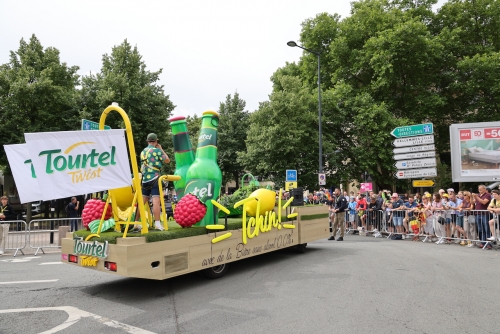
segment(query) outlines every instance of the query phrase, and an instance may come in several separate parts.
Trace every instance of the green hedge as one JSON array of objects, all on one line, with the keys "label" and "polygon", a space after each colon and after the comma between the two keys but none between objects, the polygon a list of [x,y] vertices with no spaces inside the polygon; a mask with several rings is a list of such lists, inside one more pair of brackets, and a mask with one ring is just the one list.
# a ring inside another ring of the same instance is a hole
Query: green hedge
[{"label": "green hedge", "polygon": [[[208,230],[204,227],[197,227],[183,228],[176,226],[174,227],[169,225],[169,230],[165,231],[150,230],[150,232],[146,234],[136,233],[127,233],[127,237],[140,237],[144,236],[146,238],[146,242],[153,242],[176,239],[181,238],[201,235],[206,234]],[[123,237],[123,233],[116,232],[112,231],[113,232],[102,232],[99,238],[94,237],[89,240],[101,242],[107,241],[111,244],[116,244],[116,239]],[[228,219],[228,230],[235,230],[242,227],[241,219]],[[81,230],[74,232],[74,235],[85,238],[89,236],[92,232],[85,230]],[[224,224],[224,220],[220,219],[218,224]]]},{"label": "green hedge", "polygon": [[328,218],[329,214],[327,213],[323,213],[319,214],[307,215],[302,215],[300,216],[300,220],[313,220],[317,219]]}]

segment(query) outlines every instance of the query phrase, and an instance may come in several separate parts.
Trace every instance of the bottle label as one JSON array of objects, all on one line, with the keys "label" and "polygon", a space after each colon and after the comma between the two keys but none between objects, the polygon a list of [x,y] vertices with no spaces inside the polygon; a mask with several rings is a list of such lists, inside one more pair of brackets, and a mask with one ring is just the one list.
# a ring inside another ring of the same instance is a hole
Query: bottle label
[{"label": "bottle label", "polygon": [[198,140],[198,148],[206,146],[217,146],[217,130],[213,128],[205,127],[207,128],[203,128],[200,130],[200,134]]},{"label": "bottle label", "polygon": [[187,152],[192,150],[192,146],[188,135],[187,132],[182,132],[184,133],[175,134],[173,137],[174,150],[176,153],[180,153]]},{"label": "bottle label", "polygon": [[191,179],[186,185],[184,193],[185,194],[191,193],[198,197],[201,201],[201,202],[205,203],[210,200],[215,198],[214,193],[215,195],[215,182],[211,180],[199,179]]}]

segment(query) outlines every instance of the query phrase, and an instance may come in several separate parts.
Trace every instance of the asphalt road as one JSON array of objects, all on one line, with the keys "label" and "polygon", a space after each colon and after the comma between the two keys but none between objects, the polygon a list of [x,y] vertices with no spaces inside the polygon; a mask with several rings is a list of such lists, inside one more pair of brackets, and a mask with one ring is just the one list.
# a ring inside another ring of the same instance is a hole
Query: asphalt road
[{"label": "asphalt road", "polygon": [[[500,333],[500,324],[498,320],[500,264],[500,251],[463,247],[456,245],[437,245],[406,240],[398,241],[369,237],[348,235],[343,242],[323,240],[309,244],[306,254],[297,254],[290,250],[283,250],[232,263],[228,275],[218,280],[209,280],[195,273],[163,281],[154,281],[125,278],[58,263],[61,254],[56,254],[0,257],[0,333],[75,333],[367,333]],[[25,284],[19,281],[39,281]]]}]

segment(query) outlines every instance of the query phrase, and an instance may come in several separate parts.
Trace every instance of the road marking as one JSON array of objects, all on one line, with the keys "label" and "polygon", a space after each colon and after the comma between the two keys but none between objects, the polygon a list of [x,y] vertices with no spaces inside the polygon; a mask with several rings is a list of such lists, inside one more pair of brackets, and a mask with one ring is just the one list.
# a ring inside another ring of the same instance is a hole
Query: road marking
[{"label": "road marking", "polygon": [[0,260],[3,262],[19,263],[20,262],[28,262],[32,260],[33,259],[38,259],[41,257],[36,257],[36,256],[34,257],[26,257],[18,259]]},{"label": "road marking", "polygon": [[87,312],[71,306],[63,306],[61,307],[48,307],[36,308],[14,309],[0,310],[0,314],[5,313],[31,312],[42,311],[65,311],[69,316],[67,320],[61,324],[53,328],[38,334],[52,334],[60,331],[69,327],[77,322],[83,318],[90,317],[95,319],[99,322],[107,326],[120,329],[132,334],[154,334],[156,333],[122,323]]},{"label": "road marking", "polygon": [[4,282],[0,282],[0,285],[13,284],[21,284],[38,283],[44,283],[55,282],[59,280],[60,279],[54,279],[50,280],[42,280],[24,281],[20,281]]},{"label": "road marking", "polygon": [[54,265],[61,264],[63,263],[59,261],[57,262],[47,262],[41,263],[38,265]]}]

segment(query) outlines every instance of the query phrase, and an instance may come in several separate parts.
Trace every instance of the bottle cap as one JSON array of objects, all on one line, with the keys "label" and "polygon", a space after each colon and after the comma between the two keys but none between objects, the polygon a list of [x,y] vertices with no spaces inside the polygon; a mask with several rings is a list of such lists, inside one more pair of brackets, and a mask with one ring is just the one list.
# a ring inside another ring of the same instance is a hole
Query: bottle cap
[{"label": "bottle cap", "polygon": [[184,120],[187,119],[183,116],[175,116],[177,117],[173,117],[169,119],[169,122],[180,121],[180,120]]},{"label": "bottle cap", "polygon": [[206,116],[211,115],[219,117],[219,113],[215,111],[211,110],[208,110],[204,112],[203,111],[202,116]]}]

